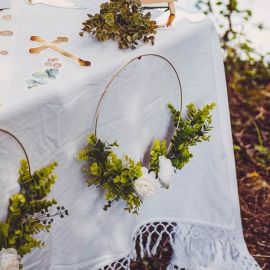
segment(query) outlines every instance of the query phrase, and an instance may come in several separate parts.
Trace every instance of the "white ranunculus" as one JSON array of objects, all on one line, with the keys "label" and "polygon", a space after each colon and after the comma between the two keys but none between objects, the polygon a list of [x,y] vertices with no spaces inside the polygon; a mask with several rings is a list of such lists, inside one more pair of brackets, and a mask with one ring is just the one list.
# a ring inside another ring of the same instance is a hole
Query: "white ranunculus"
[{"label": "white ranunculus", "polygon": [[163,185],[167,188],[169,187],[171,183],[171,179],[173,175],[174,171],[174,166],[173,168],[172,163],[170,159],[168,159],[164,156],[160,156],[159,159],[159,170],[158,177]]},{"label": "white ranunculus", "polygon": [[141,199],[144,199],[149,197],[153,195],[160,187],[160,185],[158,181],[155,176],[155,173],[153,172],[149,173],[147,168],[143,167],[142,170],[142,176],[134,181],[134,188],[137,193]]},{"label": "white ranunculus", "polygon": [[20,261],[20,257],[15,249],[11,248],[5,249],[3,248],[0,252],[0,270],[19,270]]}]

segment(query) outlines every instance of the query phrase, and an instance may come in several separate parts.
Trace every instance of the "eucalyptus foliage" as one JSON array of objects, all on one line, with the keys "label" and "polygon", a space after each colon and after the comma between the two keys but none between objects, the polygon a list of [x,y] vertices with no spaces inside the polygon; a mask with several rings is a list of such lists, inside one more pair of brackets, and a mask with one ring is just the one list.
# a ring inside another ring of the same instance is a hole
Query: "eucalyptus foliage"
[{"label": "eucalyptus foliage", "polygon": [[54,162],[47,166],[36,171],[31,176],[28,164],[25,160],[22,160],[20,169],[18,182],[20,186],[20,191],[10,197],[8,215],[5,222],[0,222],[0,250],[3,248],[15,248],[21,257],[30,252],[35,248],[40,248],[45,243],[34,236],[43,231],[49,232],[50,228],[55,216],[59,216],[62,218],[66,215],[68,215],[68,211],[63,207],[57,206],[55,213],[50,213],[50,208],[58,203],[55,199],[47,200],[46,197],[50,194],[52,185],[55,183],[57,176],[53,172],[58,163]]},{"label": "eucalyptus foliage", "polygon": [[176,169],[181,170],[190,160],[193,156],[190,150],[190,147],[195,146],[198,142],[209,141],[210,137],[208,134],[211,130],[211,126],[212,118],[211,112],[215,106],[215,103],[210,104],[205,106],[201,109],[199,109],[192,103],[187,106],[187,110],[186,117],[182,118],[180,111],[176,110],[173,105],[169,104],[168,107],[171,113],[175,129],[175,133],[170,142],[170,146],[167,152],[167,140],[156,140],[150,152],[151,157],[150,164],[150,169],[155,172],[158,173],[159,166],[158,161],[160,156],[164,155],[164,156],[172,161],[172,164]]},{"label": "eucalyptus foliage", "polygon": [[135,49],[140,41],[147,43],[150,42],[153,46],[154,42],[154,36],[156,33],[157,25],[155,21],[151,20],[151,16],[150,12],[143,14],[141,4],[139,0],[111,0],[100,5],[100,12],[94,15],[88,14],[88,19],[83,24],[83,28],[80,34],[82,37],[85,32],[91,33],[100,41],[105,41],[109,39],[115,40],[118,44],[120,49],[130,48]]},{"label": "eucalyptus foliage", "polygon": [[[142,166],[141,162],[136,162],[125,155],[123,159],[118,158],[113,151],[113,147],[118,147],[118,143],[109,144],[97,138],[94,134],[90,134],[87,139],[87,145],[82,149],[77,156],[78,160],[86,162],[83,168],[86,177],[87,185],[97,187],[105,191],[105,198],[108,202],[104,207],[104,211],[111,207],[112,203],[121,199],[126,202],[125,210],[131,213],[138,213],[139,208],[142,203],[142,201],[134,189],[134,181],[142,176]],[[210,113],[215,104],[206,105],[203,109],[197,109],[193,103],[187,106],[188,111],[185,119],[183,119],[178,111],[170,104],[168,107],[171,113],[175,128],[175,134],[171,140],[171,148],[167,152],[167,146],[168,142],[165,140],[155,140],[150,151],[150,158],[149,171],[154,171],[158,177],[159,167],[159,156],[163,155],[172,161],[172,165],[179,171],[189,162],[192,155],[189,148],[200,142],[209,140],[207,133],[212,129],[210,128],[212,117]]]}]

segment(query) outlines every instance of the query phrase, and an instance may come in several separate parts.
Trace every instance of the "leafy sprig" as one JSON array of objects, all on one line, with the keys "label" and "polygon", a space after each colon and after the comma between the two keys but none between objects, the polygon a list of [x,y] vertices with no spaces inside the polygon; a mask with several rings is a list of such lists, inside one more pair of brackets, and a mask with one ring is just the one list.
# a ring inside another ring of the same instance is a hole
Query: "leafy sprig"
[{"label": "leafy sprig", "polygon": [[49,200],[45,199],[51,191],[51,187],[55,182],[57,177],[53,173],[53,172],[58,163],[54,162],[47,166],[36,171],[31,176],[28,164],[25,160],[22,160],[19,172],[19,179],[20,191],[10,197],[9,212],[5,222],[0,222],[0,250],[3,248],[15,248],[21,257],[30,252],[35,248],[40,248],[45,244],[34,236],[43,231],[50,232],[51,224],[56,216],[60,216],[62,218],[66,215],[68,215],[68,211],[63,207],[58,206],[55,213],[51,213],[50,208],[58,203],[55,199]]},{"label": "leafy sprig", "polygon": [[140,41],[147,43],[150,42],[153,46],[154,42],[154,36],[156,33],[157,25],[155,21],[151,20],[151,16],[150,12],[143,14],[141,4],[139,0],[111,0],[100,5],[100,12],[94,15],[88,14],[88,19],[83,24],[83,28],[80,34],[82,37],[85,32],[93,34],[100,41],[105,41],[109,39],[115,40],[118,44],[120,49],[124,49],[128,48],[135,49]]},{"label": "leafy sprig", "polygon": [[[105,198],[108,202],[104,207],[105,210],[112,206],[112,203],[121,199],[126,202],[125,210],[131,213],[138,213],[139,208],[142,203],[142,201],[134,189],[134,181],[142,176],[142,164],[139,162],[135,162],[127,156],[120,160],[113,151],[113,147],[118,147],[118,143],[109,144],[102,141],[93,134],[87,137],[87,145],[77,155],[78,160],[86,162],[83,170],[86,176],[86,181],[89,186],[95,186],[105,191]],[[216,104],[213,103],[200,109],[196,108],[194,104],[188,104],[186,117],[183,119],[178,111],[169,103],[168,107],[171,113],[175,129],[175,134],[171,140],[171,146],[168,152],[168,142],[165,140],[155,140],[150,151],[150,158],[149,171],[154,171],[158,177],[159,167],[159,157],[164,156],[172,161],[172,165],[180,171],[190,160],[192,156],[190,151],[190,147],[195,145],[200,142],[209,140],[210,136],[208,134],[211,129],[211,122],[212,120],[211,111]]]},{"label": "leafy sprig", "polygon": [[187,113],[185,119],[180,116],[180,112],[175,109],[171,104],[169,106],[173,119],[176,129],[175,134],[171,140],[172,145],[170,150],[167,154],[167,158],[168,158],[172,161],[172,165],[177,169],[181,170],[190,160],[193,156],[190,151],[190,147],[194,146],[198,143],[205,141],[209,141],[210,137],[208,134],[212,128],[211,126],[212,118],[211,112],[216,105],[213,103],[203,107],[202,109],[198,109],[194,104],[187,105]]},{"label": "leafy sprig", "polygon": [[134,180],[140,177],[142,173],[141,168],[141,162],[136,163],[126,155],[123,160],[120,160],[112,150],[113,147],[118,147],[117,143],[109,144],[103,142],[94,135],[92,133],[87,140],[88,144],[78,153],[78,159],[82,161],[88,161],[87,166],[83,169],[86,174],[88,186],[93,186],[100,187],[106,191],[105,197],[108,202],[104,207],[105,211],[111,206],[114,201],[118,201],[120,199],[124,200],[126,203],[125,211],[126,210],[132,213],[138,213],[138,209],[141,203],[141,200],[134,190],[133,186]]},{"label": "leafy sprig", "polygon": [[167,153],[168,144],[167,146],[167,140],[162,140],[156,139],[153,143],[152,147],[150,151],[150,162],[149,166],[150,170],[155,172],[157,174],[159,170],[159,157],[164,155],[165,157]]},{"label": "leafy sprig", "polygon": [[[212,118],[211,112],[216,104],[213,103],[205,106],[201,109],[196,108],[196,106],[192,103],[187,106],[187,110],[186,117],[182,118],[180,111],[175,108],[172,104],[169,104],[168,107],[171,113],[175,129],[175,133],[169,143],[165,140],[158,140],[154,141],[153,145],[150,151],[150,170],[158,174],[159,166],[159,157],[164,155],[164,156],[172,161],[172,165],[177,169],[180,170],[189,162],[193,155],[190,151],[190,147],[194,146],[198,143],[204,141],[209,141],[210,137],[208,134],[211,130],[211,126]],[[167,149],[170,144],[169,150]]]}]

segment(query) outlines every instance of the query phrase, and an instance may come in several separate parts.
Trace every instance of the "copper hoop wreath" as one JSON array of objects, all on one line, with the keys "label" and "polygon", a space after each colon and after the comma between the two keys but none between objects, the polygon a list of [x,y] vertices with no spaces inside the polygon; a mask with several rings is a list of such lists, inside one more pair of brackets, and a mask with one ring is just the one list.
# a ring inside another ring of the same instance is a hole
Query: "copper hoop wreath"
[{"label": "copper hoop wreath", "polygon": [[29,158],[25,148],[21,142],[15,135],[8,131],[4,129],[1,129],[0,127],[0,132],[2,132],[8,135],[14,139],[19,145],[23,151],[29,168],[29,174],[32,175],[31,172],[31,168]]},{"label": "copper hoop wreath", "polygon": [[[144,57],[152,56],[155,57],[162,59],[164,61],[169,64],[169,65],[172,69],[177,79],[179,90],[180,105],[179,110],[181,116],[182,110],[183,97],[182,92],[182,87],[179,74],[174,66],[168,59],[163,56],[156,54],[144,54],[139,56],[135,57],[129,61],[123,66],[115,73],[107,84],[101,95],[96,112],[95,117],[94,124],[95,122],[94,129],[94,133],[96,137],[97,135],[97,127],[99,116],[104,98],[105,98],[109,90],[111,85],[122,71],[129,65],[135,61],[140,60]],[[171,143],[170,143],[167,151],[169,152],[171,147]],[[180,117],[176,127],[177,128],[179,127],[180,119]]]}]

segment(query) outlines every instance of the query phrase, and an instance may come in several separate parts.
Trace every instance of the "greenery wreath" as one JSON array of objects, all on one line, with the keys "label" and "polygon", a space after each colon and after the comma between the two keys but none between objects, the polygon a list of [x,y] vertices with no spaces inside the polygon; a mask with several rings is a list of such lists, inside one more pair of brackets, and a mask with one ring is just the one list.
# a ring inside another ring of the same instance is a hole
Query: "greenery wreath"
[{"label": "greenery wreath", "polygon": [[87,145],[80,150],[77,156],[77,159],[84,162],[83,171],[85,173],[88,186],[95,186],[105,191],[105,198],[107,202],[103,209],[106,210],[112,206],[113,202],[121,200],[125,201],[126,205],[124,209],[131,213],[138,214],[140,205],[142,204],[144,199],[154,194],[160,188],[168,188],[173,174],[176,170],[180,170],[189,162],[192,157],[190,147],[194,146],[198,143],[204,141],[208,141],[210,137],[207,133],[211,130],[211,123],[212,119],[211,112],[216,104],[213,103],[209,104],[200,109],[193,104],[187,105],[187,111],[185,119],[181,116],[181,107],[178,111],[172,104],[167,105],[171,115],[174,128],[174,136],[169,140],[155,140],[153,143],[149,153],[150,161],[146,169],[141,162],[136,162],[126,155],[121,159],[113,152],[113,148],[118,146],[117,142],[110,144],[97,137],[97,125],[98,117],[102,101],[112,83],[122,70],[132,62],[145,56],[156,56],[166,61],[173,69],[178,79],[181,96],[181,106],[182,108],[182,92],[179,77],[173,65],[165,58],[159,55],[151,54],[147,54],[134,58],[130,61],[114,75],[106,87],[103,93],[97,110],[95,126],[95,132],[91,134],[87,137]]},{"label": "greenery wreath", "polygon": [[35,248],[40,248],[44,246],[44,242],[34,237],[36,235],[42,231],[49,232],[54,219],[57,216],[64,219],[64,216],[68,215],[68,211],[62,206],[56,206],[56,210],[53,212],[50,211],[52,206],[57,205],[57,201],[54,198],[50,200],[45,199],[51,191],[51,187],[55,183],[57,176],[53,172],[58,163],[54,162],[36,171],[32,175],[29,160],[25,149],[19,140],[12,134],[2,128],[0,131],[9,135],[17,141],[23,150],[27,160],[21,160],[19,172],[19,177],[18,181],[20,188],[19,192],[11,196],[9,200],[9,209],[7,217],[5,221],[0,223],[0,269],[5,270],[10,269],[15,270],[23,267],[20,263],[22,257],[26,254],[30,252]]}]

